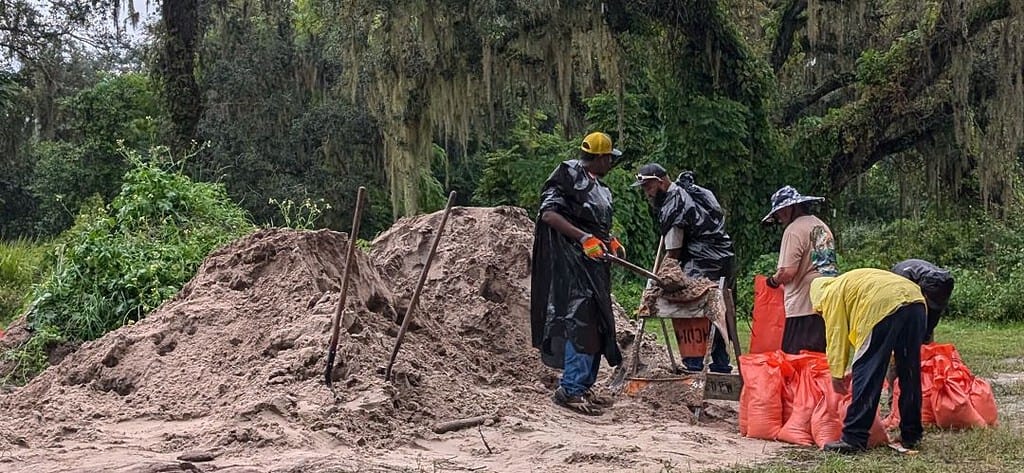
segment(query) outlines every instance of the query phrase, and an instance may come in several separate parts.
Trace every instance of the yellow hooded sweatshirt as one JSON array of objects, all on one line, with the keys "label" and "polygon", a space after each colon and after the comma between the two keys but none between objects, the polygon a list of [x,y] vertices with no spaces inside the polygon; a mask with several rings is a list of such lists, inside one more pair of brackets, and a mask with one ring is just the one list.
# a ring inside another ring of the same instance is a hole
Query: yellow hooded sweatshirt
[{"label": "yellow hooded sweatshirt", "polygon": [[[826,351],[831,374],[834,378],[842,378],[852,362],[856,360],[867,347],[874,326],[886,317],[905,305],[925,301],[920,289],[915,283],[899,275],[881,269],[866,268],[849,271],[837,277],[819,277],[812,281],[810,292],[811,302],[815,310],[824,317],[827,344]],[[850,354],[851,348],[856,352],[851,361]]]}]

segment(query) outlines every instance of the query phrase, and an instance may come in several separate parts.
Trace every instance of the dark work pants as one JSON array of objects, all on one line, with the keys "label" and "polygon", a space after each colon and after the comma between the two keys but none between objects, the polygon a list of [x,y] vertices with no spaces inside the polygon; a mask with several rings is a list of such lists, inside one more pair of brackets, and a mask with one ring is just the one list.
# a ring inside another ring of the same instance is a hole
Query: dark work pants
[{"label": "dark work pants", "polygon": [[825,325],[823,317],[818,314],[811,314],[802,316],[786,317],[785,322],[781,350],[786,353],[795,355],[804,350],[822,353],[826,351]]},{"label": "dark work pants", "polygon": [[[717,373],[730,373],[732,369],[726,343],[720,331],[716,329],[711,354],[712,362],[709,366],[709,371]],[[703,369],[704,361],[704,356],[699,357],[683,357],[682,360],[686,370],[694,372],[698,372]]]},{"label": "dark work pants", "polygon": [[896,373],[900,381],[900,391],[899,404],[901,437],[904,444],[915,444],[921,439],[923,431],[921,420],[922,403],[920,350],[926,331],[926,312],[924,303],[915,303],[902,307],[878,323],[873,329],[865,352],[852,365],[852,399],[846,414],[843,430],[843,440],[853,446],[867,448],[870,429],[877,413],[882,388],[891,355],[895,358]]}]

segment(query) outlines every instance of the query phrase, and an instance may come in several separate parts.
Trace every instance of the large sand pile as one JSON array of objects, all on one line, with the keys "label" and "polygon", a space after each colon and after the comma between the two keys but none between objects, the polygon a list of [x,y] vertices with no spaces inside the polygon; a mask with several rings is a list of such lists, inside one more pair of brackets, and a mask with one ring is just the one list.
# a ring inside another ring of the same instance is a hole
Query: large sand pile
[{"label": "large sand pile", "polygon": [[[395,368],[395,383],[385,383],[382,372],[440,219],[440,213],[404,219],[374,240],[371,253],[357,252],[336,361],[334,394],[322,384],[326,347],[344,265],[346,235],[330,231],[262,230],[212,253],[180,293],[142,321],[85,344],[22,388],[0,398],[0,444],[15,450],[79,451],[89,445],[130,445],[158,457],[189,451],[214,452],[218,455],[275,457],[277,463],[296,465],[310,452],[349,448],[391,448],[414,445],[417,440],[437,438],[429,429],[436,422],[487,414],[522,420],[550,417],[549,389],[558,374],[543,367],[529,343],[528,300],[532,223],[520,208],[454,208]],[[665,417],[665,412],[617,408],[608,421],[649,421]],[[665,365],[663,352],[646,354],[650,366]],[[76,461],[84,470],[107,467],[116,463]],[[620,319],[622,341],[631,339],[631,323]],[[307,452],[290,460],[284,452]]]}]

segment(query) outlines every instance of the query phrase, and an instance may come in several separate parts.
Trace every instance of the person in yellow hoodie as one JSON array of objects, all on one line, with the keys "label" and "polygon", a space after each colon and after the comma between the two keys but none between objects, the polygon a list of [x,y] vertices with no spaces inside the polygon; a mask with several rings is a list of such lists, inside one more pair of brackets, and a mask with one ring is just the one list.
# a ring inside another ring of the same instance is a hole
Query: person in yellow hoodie
[{"label": "person in yellow hoodie", "polygon": [[922,400],[920,374],[920,350],[927,328],[925,299],[918,285],[903,277],[885,270],[866,268],[853,270],[836,277],[820,277],[811,282],[810,295],[813,308],[824,317],[826,336],[826,353],[833,381],[833,390],[841,395],[847,393],[846,374],[852,363],[852,399],[846,414],[841,440],[824,445],[827,452],[851,453],[866,450],[870,428],[877,413],[880,397],[890,358],[894,357],[901,390],[899,401],[901,439],[906,448],[915,448],[922,438],[923,430],[920,416]]}]

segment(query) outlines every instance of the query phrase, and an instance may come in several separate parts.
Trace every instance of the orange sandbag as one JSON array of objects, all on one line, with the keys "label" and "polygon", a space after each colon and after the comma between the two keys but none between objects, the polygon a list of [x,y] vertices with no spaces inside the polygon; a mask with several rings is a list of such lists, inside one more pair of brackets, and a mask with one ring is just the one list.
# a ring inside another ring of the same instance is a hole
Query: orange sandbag
[{"label": "orange sandbag", "polygon": [[948,344],[930,343],[921,346],[921,359],[923,363],[938,356],[943,356],[953,361],[963,363],[962,359],[960,355],[953,344]]},{"label": "orange sandbag", "polygon": [[838,405],[831,405],[830,396],[823,396],[819,401],[812,414],[811,427],[812,436],[816,445],[821,448],[826,444],[840,439],[842,434],[842,422],[838,416]]},{"label": "orange sandbag", "polygon": [[[922,370],[921,379],[922,404],[921,421],[923,426],[935,425],[935,413],[933,405],[933,400],[935,388],[931,371],[926,375],[926,371]],[[898,398],[894,398],[893,403],[893,409],[898,410]]]},{"label": "orange sandbag", "polygon": [[933,404],[936,425],[943,428],[961,428],[984,427],[987,423],[973,406],[971,402],[971,389],[973,382],[969,374],[951,367],[947,372],[945,377],[936,377],[935,382],[935,390],[933,394]]},{"label": "orange sandbag", "polygon": [[[847,394],[836,394],[831,387],[831,375],[821,377],[820,372],[816,379],[818,388],[824,390],[822,397],[823,401],[815,411],[812,426],[815,444],[822,448],[829,442],[840,440],[842,436],[842,430],[847,412],[852,401],[852,386],[847,382]],[[869,430],[868,447],[872,448],[888,443],[888,436],[882,419],[876,411],[872,424]],[[819,421],[825,424],[821,426],[816,425]],[[830,408],[831,412],[823,411]]]},{"label": "orange sandbag", "polygon": [[784,293],[782,288],[772,288],[766,285],[767,278],[761,274],[754,277],[754,292],[753,321],[749,353],[756,353],[773,352],[781,349],[785,321]]},{"label": "orange sandbag", "polygon": [[842,432],[842,419],[839,413],[839,401],[843,397],[833,392],[831,381],[831,376],[827,362],[812,362],[808,368],[808,373],[813,381],[816,393],[819,400],[812,414],[811,425],[811,432],[815,444],[821,448],[826,444],[840,439]]},{"label": "orange sandbag", "polygon": [[[777,350],[778,355],[783,357],[788,365],[787,371],[784,373],[783,396],[783,423],[785,424],[791,416],[795,400],[797,387],[804,372],[808,370],[811,363],[818,362],[827,363],[823,354],[804,351],[797,355],[791,355]],[[814,402],[810,403],[811,409],[816,403],[816,397]],[[813,387],[813,378],[810,383]]]},{"label": "orange sandbag", "polygon": [[990,384],[986,381],[980,378],[975,377],[971,390],[970,396],[972,405],[987,425],[994,426],[998,424],[998,411],[995,399]]},{"label": "orange sandbag", "polygon": [[746,437],[774,440],[783,423],[782,416],[782,384],[785,359],[774,352],[767,354],[748,354],[739,357],[744,385],[740,405],[741,417],[746,416]]},{"label": "orange sandbag", "polygon": [[749,408],[745,407],[749,405],[749,396],[750,390],[742,389],[741,392],[739,401],[740,405],[739,414],[738,426],[740,434],[745,437],[748,436],[749,415],[748,417]]},{"label": "orange sandbag", "polygon": [[791,414],[778,432],[776,440],[799,445],[814,445],[814,438],[811,431],[812,416],[817,405],[818,398],[812,376],[806,368],[806,362],[801,366],[794,365],[794,383],[795,387],[790,410]]}]

